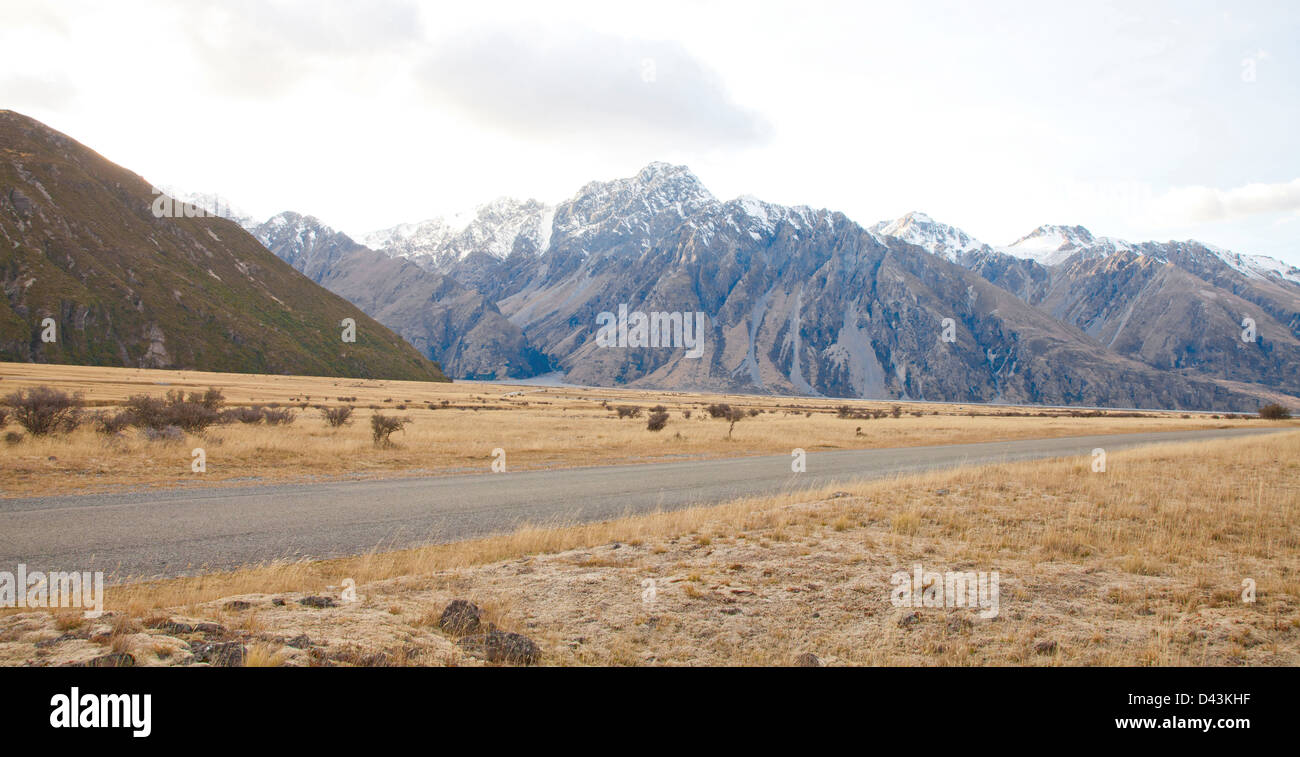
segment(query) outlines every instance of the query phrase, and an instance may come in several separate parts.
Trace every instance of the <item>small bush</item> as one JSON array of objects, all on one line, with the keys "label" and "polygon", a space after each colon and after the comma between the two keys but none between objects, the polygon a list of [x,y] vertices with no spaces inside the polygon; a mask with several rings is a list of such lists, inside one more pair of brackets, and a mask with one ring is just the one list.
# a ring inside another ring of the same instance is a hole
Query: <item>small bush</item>
[{"label": "small bush", "polygon": [[9,431],[4,435],[4,439],[7,444],[12,446],[18,444],[23,440],[23,436],[21,433],[14,431]]},{"label": "small bush", "polygon": [[296,419],[295,413],[290,409],[266,408],[262,413],[264,421],[268,426],[291,425]]},{"label": "small bush", "polygon": [[726,419],[730,417],[731,411],[731,407],[726,404],[711,404],[706,407],[706,410],[712,418],[721,418]]},{"label": "small bush", "polygon": [[337,428],[350,424],[354,408],[348,405],[333,408],[325,407],[320,408],[325,421],[330,428]]},{"label": "small bush", "polygon": [[668,412],[653,412],[648,419],[647,429],[650,431],[659,431],[664,428],[669,418]]},{"label": "small bush", "polygon": [[0,404],[8,405],[15,421],[33,436],[47,435],[59,431],[71,431],[80,424],[83,402],[80,395],[71,395],[51,387],[40,386],[16,391],[4,397]]},{"label": "small bush", "polygon": [[746,414],[744,410],[740,408],[729,408],[729,412],[725,419],[725,420],[729,421],[729,426],[727,438],[731,439],[735,424],[746,417]]},{"label": "small bush", "polygon": [[1271,403],[1271,404],[1260,407],[1257,413],[1261,419],[1270,419],[1275,420],[1284,419],[1288,419],[1292,418],[1289,408],[1277,403]]},{"label": "small bush", "polygon": [[145,395],[132,395],[125,404],[125,412],[131,419],[130,424],[143,429],[160,429],[175,427],[191,433],[201,432],[209,426],[221,422],[228,422],[229,416],[218,411],[224,402],[218,389],[211,388],[205,393],[192,392],[187,397],[181,390],[171,390],[162,399]]},{"label": "small bush", "polygon": [[134,418],[130,412],[124,410],[113,414],[105,413],[97,414],[94,419],[95,423],[95,430],[99,433],[110,436],[114,436],[124,431],[134,423]]},{"label": "small bush", "polygon": [[3,428],[7,424],[8,414],[9,411],[6,408],[0,407],[0,428]]},{"label": "small bush", "polygon": [[126,412],[130,414],[133,424],[142,428],[160,428],[165,425],[164,419],[166,407],[165,402],[161,399],[144,395],[134,395],[129,397],[124,406]]},{"label": "small bush", "polygon": [[191,394],[190,401],[193,401],[209,410],[215,411],[219,411],[224,405],[225,400],[222,392],[219,388],[214,387],[210,387],[201,395]]},{"label": "small bush", "polygon": [[219,421],[219,413],[199,402],[183,401],[167,407],[164,413],[164,427],[176,427],[189,432],[199,432]]},{"label": "small bush", "polygon": [[894,405],[891,407],[890,414],[895,418],[899,418],[902,413],[902,407],[899,405]]},{"label": "small bush", "polygon": [[222,413],[222,419],[226,422],[238,422],[248,424],[255,424],[261,422],[263,418],[264,408],[258,404],[253,406],[232,408],[227,410]]},{"label": "small bush", "polygon": [[643,409],[637,406],[618,406],[616,410],[618,418],[636,418],[640,416]]},{"label": "small bush", "polygon": [[376,412],[371,418],[372,435],[375,445],[386,447],[391,445],[390,437],[393,432],[403,430],[409,421],[404,418],[385,416]]}]

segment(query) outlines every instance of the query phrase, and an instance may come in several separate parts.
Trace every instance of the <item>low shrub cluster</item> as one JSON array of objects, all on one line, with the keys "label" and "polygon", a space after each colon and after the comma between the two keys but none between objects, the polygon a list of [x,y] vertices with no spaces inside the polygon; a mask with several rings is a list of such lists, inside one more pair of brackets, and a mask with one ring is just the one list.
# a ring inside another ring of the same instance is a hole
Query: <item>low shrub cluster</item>
[{"label": "low shrub cluster", "polygon": [[1259,407],[1258,414],[1261,419],[1266,419],[1277,420],[1288,419],[1292,418],[1289,408],[1277,403],[1273,403]]},{"label": "low shrub cluster", "polygon": [[40,436],[75,430],[81,424],[84,402],[80,394],[71,395],[49,387],[40,386],[26,389],[20,389],[5,396],[0,402],[7,407],[6,416],[10,416],[32,436]]},{"label": "low shrub cluster", "polygon": [[327,425],[332,428],[338,428],[350,424],[354,409],[350,404],[337,407],[328,407],[322,406],[318,407]]}]

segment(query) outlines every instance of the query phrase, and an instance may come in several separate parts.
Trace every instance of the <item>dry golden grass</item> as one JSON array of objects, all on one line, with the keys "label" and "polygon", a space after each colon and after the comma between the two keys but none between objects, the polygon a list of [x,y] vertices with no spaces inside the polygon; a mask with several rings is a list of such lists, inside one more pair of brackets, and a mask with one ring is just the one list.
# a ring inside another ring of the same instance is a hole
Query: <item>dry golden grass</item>
[{"label": "dry golden grass", "polygon": [[[24,387],[44,384],[82,394],[90,405],[109,411],[130,395],[221,387],[229,404],[309,405],[291,426],[221,425],[175,442],[149,442],[136,429],[110,440],[86,427],[73,433],[0,444],[0,497],[105,491],[127,487],[182,486],[383,476],[488,472],[499,447],[510,470],[764,454],[787,454],[793,446],[811,450],[915,446],[1074,435],[1283,424],[1254,420],[1222,420],[1199,414],[1149,413],[1142,417],[1070,417],[1066,411],[904,403],[901,416],[868,420],[837,418],[836,407],[890,409],[895,403],[752,396],[734,396],[629,390],[551,388],[469,383],[444,384],[0,363],[0,396]],[[370,439],[369,419],[374,412],[409,417],[413,423],[393,436],[395,446],[377,449]],[[660,403],[669,409],[671,419],[664,431],[647,432],[645,418],[617,419],[614,407],[631,404],[646,409]],[[709,418],[704,408],[715,401],[764,412],[738,422],[730,440],[726,422]],[[316,404],[357,406],[352,425],[328,429]],[[191,450],[205,449],[207,471],[191,473]],[[997,416],[997,412],[1033,413],[1022,417]]]},{"label": "dry golden grass", "polygon": [[[436,616],[451,598],[466,597],[488,607],[491,621],[536,639],[548,664],[788,664],[807,651],[832,664],[1300,665],[1300,434],[1156,446],[1111,453],[1106,473],[1092,473],[1089,458],[965,468],[806,493],[563,528],[528,528],[500,537],[343,559],[264,566],[222,574],[108,588],[107,607],[122,614],[98,625],[125,648],[142,649],[132,618],[173,615],[220,621],[252,645],[268,645],[254,660],[317,665],[322,659],[390,664],[479,664],[436,629]],[[1000,615],[989,621],[970,611],[923,608],[911,622],[888,602],[891,575],[920,562],[928,570],[999,571],[1001,578]],[[0,663],[29,660],[34,641],[58,636],[55,613],[0,617]],[[354,578],[361,601],[323,610],[304,610],[292,595],[336,594],[343,578]],[[276,646],[275,639],[310,633],[318,655]],[[655,578],[659,593],[653,605],[642,601],[642,581]],[[228,612],[224,601],[235,595],[253,604],[252,611]],[[1256,581],[1257,602],[1242,602],[1242,580]],[[271,606],[274,596],[290,597],[286,607]]]}]

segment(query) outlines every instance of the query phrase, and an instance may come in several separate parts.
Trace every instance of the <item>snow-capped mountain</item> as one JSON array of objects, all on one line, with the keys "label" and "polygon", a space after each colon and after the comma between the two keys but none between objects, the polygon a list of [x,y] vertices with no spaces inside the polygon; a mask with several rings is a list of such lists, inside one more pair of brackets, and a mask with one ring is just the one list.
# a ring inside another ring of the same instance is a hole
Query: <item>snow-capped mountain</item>
[{"label": "snow-capped mountain", "polygon": [[320,285],[340,295],[389,328],[429,358],[436,361],[454,378],[490,378],[525,377],[547,371],[549,365],[544,355],[532,348],[521,330],[506,319],[492,302],[450,277],[424,269],[410,261],[371,250],[311,216],[284,211],[255,228],[254,235],[269,250]]},{"label": "snow-capped mountain", "polygon": [[[685,167],[653,162],[631,177],[589,183],[559,205],[501,199],[458,217],[398,226],[364,237],[384,250],[376,253],[307,217],[285,214],[265,223],[258,236],[282,257],[375,316],[459,376],[518,376],[559,366],[575,383],[870,397],[1209,409],[1251,409],[1280,390],[1300,396],[1299,287],[1261,261],[1194,243],[1133,243],[1097,236],[1080,226],[1044,226],[1001,249],[917,211],[865,229],[839,212],[769,203],[749,195],[721,202]],[[624,305],[631,311],[706,314],[705,355],[691,360],[679,349],[609,350],[595,343],[596,316]],[[1261,342],[1246,345],[1239,337],[1241,317],[1247,313],[1257,321]],[[950,317],[956,325],[956,343],[940,343],[937,326]]]},{"label": "snow-capped mountain", "polygon": [[[1078,328],[1109,349],[1162,370],[1269,386],[1300,395],[1300,287],[1296,286],[1300,271],[1268,257],[1241,255],[1193,241],[1133,243],[1095,235],[1082,226],[1042,226],[1002,249],[973,246],[965,233],[927,218],[922,222],[906,217],[879,226],[968,268],[1058,320]],[[1242,347],[1239,338],[1243,319],[1255,320],[1259,348]]]},{"label": "snow-capped mountain", "polygon": [[1089,230],[1081,226],[1043,225],[1002,249],[1006,253],[1050,266],[1061,263],[1078,253],[1090,258],[1102,257],[1132,248],[1127,242],[1106,237],[1094,237]]},{"label": "snow-capped mountain", "polygon": [[474,212],[458,214],[445,218],[436,218],[413,224],[404,224],[362,235],[361,242],[367,246],[393,256],[406,258],[431,271],[443,272],[473,254],[483,254],[502,260],[516,251],[535,253],[545,249],[551,233],[554,208],[533,200],[521,201],[509,198],[500,198],[476,208]]},{"label": "snow-capped mountain", "polygon": [[1277,278],[1300,285],[1300,268],[1271,257],[1260,255],[1243,255],[1210,245],[1204,246],[1230,267],[1248,277],[1267,280]]},{"label": "snow-capped mountain", "polygon": [[[589,184],[557,208],[549,246],[539,254],[494,258],[466,279],[464,266],[452,266],[451,274],[486,295],[577,383],[895,398],[969,399],[1156,407],[1254,406],[1242,389],[1199,377],[1160,371],[1110,351],[1078,329],[1057,320],[950,259],[997,259],[1043,271],[1045,267],[999,252],[954,229],[945,230],[917,213],[905,233],[944,254],[937,256],[891,235],[867,230],[839,213],[803,207],[786,207],[747,197],[719,202],[685,167],[653,164],[633,177]],[[695,360],[670,347],[606,350],[594,341],[598,313],[616,311],[623,304],[631,311],[706,314],[705,355]],[[958,325],[956,343],[939,342],[939,324],[949,317]],[[943,250],[940,240],[955,240],[966,253]]]},{"label": "snow-capped mountain", "polygon": [[895,220],[879,222],[870,229],[876,234],[894,237],[921,247],[934,254],[945,257],[954,262],[971,253],[990,249],[989,245],[972,237],[960,229],[936,221],[924,213],[917,211],[913,211]]}]

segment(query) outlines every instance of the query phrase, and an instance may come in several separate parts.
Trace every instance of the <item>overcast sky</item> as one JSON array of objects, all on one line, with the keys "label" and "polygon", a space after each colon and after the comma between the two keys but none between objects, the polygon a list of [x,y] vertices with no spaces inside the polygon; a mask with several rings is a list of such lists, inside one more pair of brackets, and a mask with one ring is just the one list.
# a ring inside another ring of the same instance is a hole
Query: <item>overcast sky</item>
[{"label": "overcast sky", "polygon": [[408,2],[404,0],[287,2],[47,2],[0,0],[0,106],[34,116],[159,184],[217,192],[261,218],[286,209],[310,213],[351,234],[459,211],[502,195],[561,202],[590,180],[628,176],[653,159],[687,164],[720,198],[751,194],[766,200],[839,209],[864,225],[919,209],[993,244],[1007,244],[1042,223],[1083,224],[1096,233],[1136,240],[1189,238],[1300,262],[1300,2],[781,2]]}]

